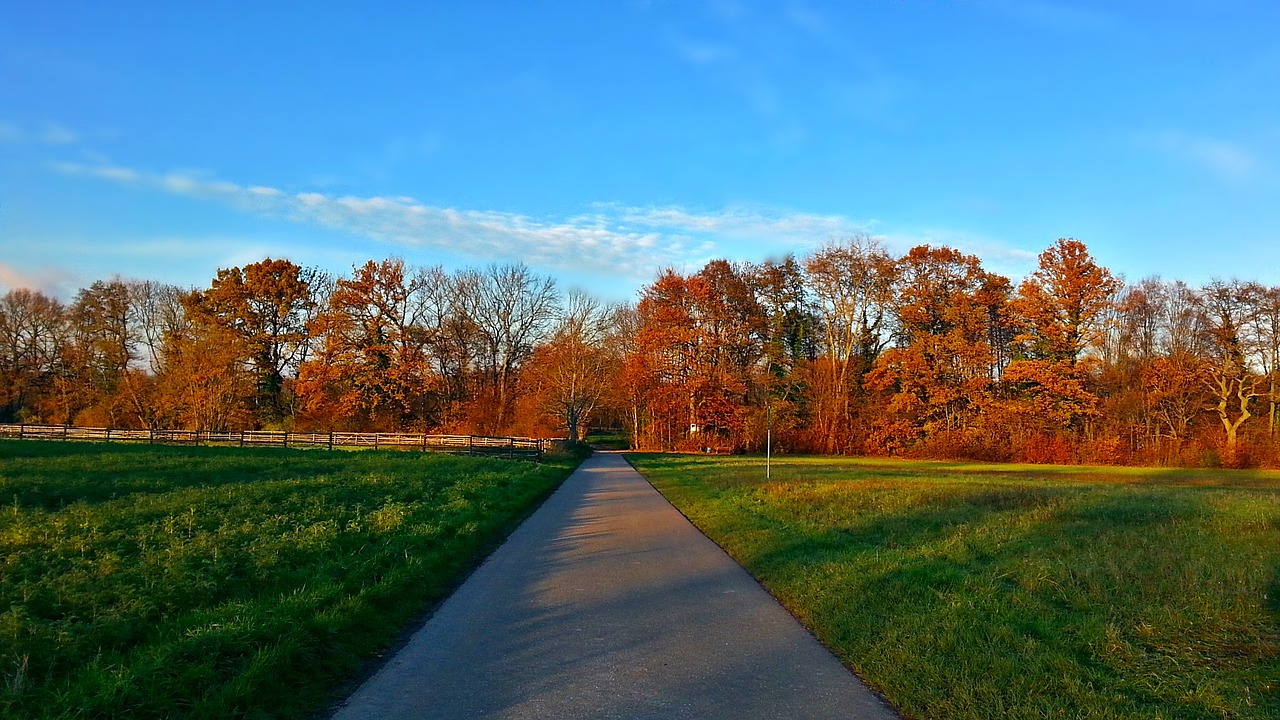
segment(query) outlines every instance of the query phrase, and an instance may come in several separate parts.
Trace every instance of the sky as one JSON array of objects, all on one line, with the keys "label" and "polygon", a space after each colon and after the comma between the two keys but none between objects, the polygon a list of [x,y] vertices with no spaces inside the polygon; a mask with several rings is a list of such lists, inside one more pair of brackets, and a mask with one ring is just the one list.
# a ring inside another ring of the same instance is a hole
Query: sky
[{"label": "sky", "polygon": [[878,237],[895,253],[923,243],[955,246],[1017,281],[1058,237],[1081,239],[1100,263],[1132,281],[1155,275],[1199,284],[1220,276],[1280,285],[1280,7],[1270,0],[1080,0],[640,1],[304,3],[43,2],[0,0],[0,291],[27,286],[68,298],[92,281],[121,276],[206,288],[217,270],[278,256],[345,276],[367,260],[400,257],[411,264],[455,269],[516,261],[608,300],[630,300],[665,267],[693,273],[711,258],[762,262],[862,233]]}]

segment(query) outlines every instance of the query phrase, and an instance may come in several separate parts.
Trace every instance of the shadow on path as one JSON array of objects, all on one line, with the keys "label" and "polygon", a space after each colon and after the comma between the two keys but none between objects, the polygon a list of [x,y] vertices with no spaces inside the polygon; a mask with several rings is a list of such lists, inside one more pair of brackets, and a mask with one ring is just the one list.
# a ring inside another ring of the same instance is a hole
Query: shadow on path
[{"label": "shadow on path", "polygon": [[616,453],[596,453],[471,576],[394,658],[352,695],[333,718],[340,720],[387,718],[896,718],[888,709],[721,550],[697,531]]}]

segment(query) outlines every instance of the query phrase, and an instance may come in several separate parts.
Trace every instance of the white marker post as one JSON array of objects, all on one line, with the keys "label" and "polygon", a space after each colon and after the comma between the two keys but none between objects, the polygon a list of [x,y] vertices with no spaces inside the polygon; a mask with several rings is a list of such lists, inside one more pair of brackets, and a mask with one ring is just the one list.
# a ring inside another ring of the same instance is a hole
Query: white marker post
[{"label": "white marker post", "polygon": [[771,479],[771,404],[767,404],[766,412],[767,418],[766,447],[766,480]]}]

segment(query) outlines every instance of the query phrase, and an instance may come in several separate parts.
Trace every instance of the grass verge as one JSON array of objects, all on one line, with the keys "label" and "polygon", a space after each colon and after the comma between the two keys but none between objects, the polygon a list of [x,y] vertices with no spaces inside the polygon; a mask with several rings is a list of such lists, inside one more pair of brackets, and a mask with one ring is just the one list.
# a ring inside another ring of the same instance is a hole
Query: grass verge
[{"label": "grass verge", "polygon": [[572,470],[578,459],[565,457],[542,464],[390,451],[334,452],[311,450],[201,448],[0,441],[0,718],[305,717],[322,709],[412,620],[443,596]]},{"label": "grass verge", "polygon": [[831,649],[910,718],[1280,718],[1280,473],[991,465],[863,459],[775,458],[772,481],[766,481],[761,458],[632,454],[630,459],[679,509],[750,571]]}]

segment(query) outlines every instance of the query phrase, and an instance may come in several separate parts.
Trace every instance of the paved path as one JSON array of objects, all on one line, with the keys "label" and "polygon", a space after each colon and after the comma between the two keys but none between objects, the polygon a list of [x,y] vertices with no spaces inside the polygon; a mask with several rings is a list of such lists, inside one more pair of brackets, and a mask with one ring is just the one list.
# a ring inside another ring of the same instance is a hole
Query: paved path
[{"label": "paved path", "polygon": [[744,570],[701,534],[616,453],[596,453],[453,594],[395,657],[346,701],[334,720],[382,718],[501,719],[777,719],[830,718],[889,719],[897,717],[770,597]]}]

